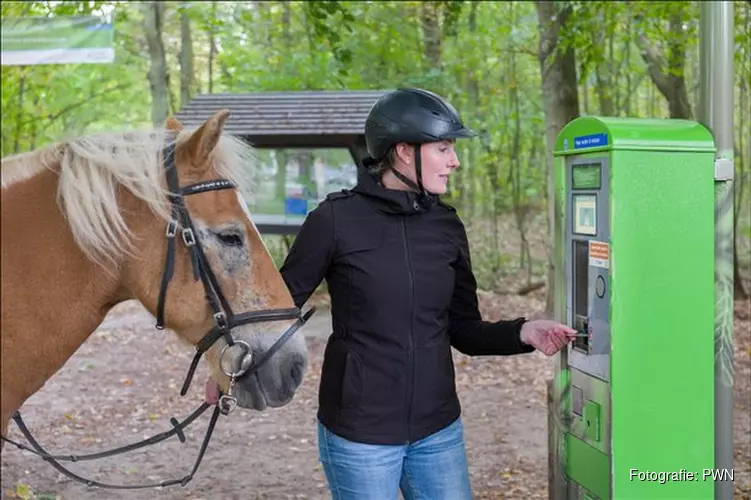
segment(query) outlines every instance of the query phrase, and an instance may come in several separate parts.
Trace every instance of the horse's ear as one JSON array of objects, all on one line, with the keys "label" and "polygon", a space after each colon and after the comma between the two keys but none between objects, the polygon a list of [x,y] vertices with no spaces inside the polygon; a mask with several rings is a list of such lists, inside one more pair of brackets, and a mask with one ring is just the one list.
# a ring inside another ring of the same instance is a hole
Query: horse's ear
[{"label": "horse's ear", "polygon": [[167,130],[174,131],[178,132],[183,130],[184,126],[183,125],[177,118],[173,117],[170,117],[166,120],[165,127]]},{"label": "horse's ear", "polygon": [[226,121],[230,113],[226,108],[218,111],[196,130],[186,142],[186,148],[190,153],[194,165],[205,165],[211,153],[216,146],[222,133]]}]

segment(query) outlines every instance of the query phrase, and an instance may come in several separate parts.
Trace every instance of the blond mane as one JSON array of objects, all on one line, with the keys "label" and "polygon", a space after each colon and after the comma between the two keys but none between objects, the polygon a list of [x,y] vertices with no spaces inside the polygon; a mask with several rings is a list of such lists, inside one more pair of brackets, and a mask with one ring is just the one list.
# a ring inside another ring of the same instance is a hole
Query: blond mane
[{"label": "blond mane", "polygon": [[[120,212],[117,194],[119,185],[147,204],[155,215],[166,221],[170,218],[170,207],[164,182],[164,168],[161,152],[174,133],[165,129],[86,135],[61,142],[34,152],[13,156],[3,160],[2,177],[3,189],[46,168],[57,170],[59,165],[58,200],[64,215],[68,221],[75,240],[84,253],[93,260],[114,262],[132,247],[132,235]],[[217,176],[227,178],[235,182],[243,194],[249,195],[250,168],[255,164],[252,147],[231,135],[223,135],[214,150],[213,165]],[[184,142],[194,130],[182,130],[177,137],[177,144]]]}]

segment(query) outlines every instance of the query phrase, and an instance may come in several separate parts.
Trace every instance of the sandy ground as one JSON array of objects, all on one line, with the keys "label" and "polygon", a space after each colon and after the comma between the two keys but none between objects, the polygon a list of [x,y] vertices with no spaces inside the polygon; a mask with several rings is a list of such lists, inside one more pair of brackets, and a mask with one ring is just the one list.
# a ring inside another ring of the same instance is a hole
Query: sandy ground
[{"label": "sandy ground", "polygon": [[[59,453],[88,453],[135,441],[170,428],[169,417],[186,417],[201,401],[206,371],[202,366],[187,397],[179,397],[179,390],[193,352],[179,343],[171,333],[155,331],[152,318],[134,302],[120,305],[52,380],[22,407],[23,417],[46,449]],[[316,451],[315,426],[316,394],[323,350],[330,326],[324,297],[322,306],[304,330],[309,345],[310,367],[302,388],[291,405],[261,414],[239,410],[219,422],[201,467],[191,484],[155,490],[125,491],[95,489],[70,481],[40,459],[9,445],[2,452],[2,498],[91,499],[328,499]],[[537,353],[519,357],[472,359],[456,354],[457,380],[463,406],[472,483],[476,498],[547,499],[547,444],[545,382],[552,374],[553,361]],[[178,478],[190,472],[209,418],[207,414],[186,432],[188,440],[183,445],[174,438],[160,444],[114,458],[71,464],[72,471],[104,482],[131,483]],[[735,356],[736,377],[735,438],[736,499],[749,499],[751,480],[751,361],[749,304],[736,304]],[[482,309],[487,320],[510,315],[538,316],[543,308],[542,290],[526,297],[481,294]],[[11,438],[20,439],[17,429],[11,424]]]}]

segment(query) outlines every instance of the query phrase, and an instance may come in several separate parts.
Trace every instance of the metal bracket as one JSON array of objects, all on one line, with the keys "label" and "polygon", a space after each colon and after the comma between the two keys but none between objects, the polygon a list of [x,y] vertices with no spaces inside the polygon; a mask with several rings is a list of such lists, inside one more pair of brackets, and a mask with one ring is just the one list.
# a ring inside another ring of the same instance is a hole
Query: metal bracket
[{"label": "metal bracket", "polygon": [[716,158],[714,165],[714,177],[715,181],[728,181],[734,179],[734,164],[732,160],[723,158]]}]

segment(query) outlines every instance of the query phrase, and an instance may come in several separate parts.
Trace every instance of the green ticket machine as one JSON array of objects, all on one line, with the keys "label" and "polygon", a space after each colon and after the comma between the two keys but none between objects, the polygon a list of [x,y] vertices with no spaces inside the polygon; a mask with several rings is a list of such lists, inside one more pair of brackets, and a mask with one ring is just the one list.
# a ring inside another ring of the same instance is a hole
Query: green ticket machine
[{"label": "green ticket machine", "polygon": [[695,121],[583,117],[571,121],[560,133],[555,146],[556,217],[555,238],[556,268],[556,316],[579,331],[576,340],[557,356],[554,378],[549,390],[549,486],[551,499],[712,499],[715,485],[708,473],[714,469],[714,229],[714,140],[707,129]]}]

